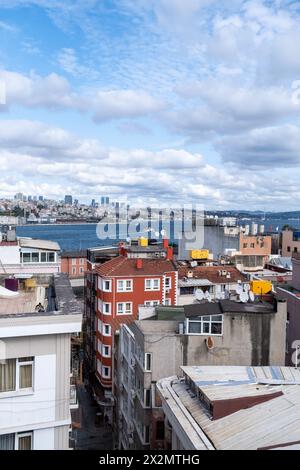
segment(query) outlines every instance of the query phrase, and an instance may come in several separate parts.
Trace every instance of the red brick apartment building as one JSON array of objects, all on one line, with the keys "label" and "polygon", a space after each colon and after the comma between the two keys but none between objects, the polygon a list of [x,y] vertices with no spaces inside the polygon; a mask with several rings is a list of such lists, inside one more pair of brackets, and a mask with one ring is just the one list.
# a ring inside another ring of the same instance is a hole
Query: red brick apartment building
[{"label": "red brick apartment building", "polygon": [[89,370],[93,372],[101,385],[108,392],[112,388],[113,380],[113,340],[115,332],[119,329],[121,324],[129,324],[138,318],[138,312],[139,306],[172,305],[177,305],[177,288],[178,278],[177,271],[172,259],[173,253],[165,239],[163,247],[140,247],[121,248],[121,254],[115,258],[95,266],[94,271],[87,274],[86,297],[86,312],[87,322],[94,326],[94,331],[87,331],[86,352]]}]

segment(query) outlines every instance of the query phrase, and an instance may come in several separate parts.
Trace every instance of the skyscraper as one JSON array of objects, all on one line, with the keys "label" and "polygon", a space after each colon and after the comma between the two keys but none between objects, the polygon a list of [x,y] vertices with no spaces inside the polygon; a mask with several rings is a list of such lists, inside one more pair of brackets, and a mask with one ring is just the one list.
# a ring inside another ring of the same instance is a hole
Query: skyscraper
[{"label": "skyscraper", "polygon": [[73,204],[73,200],[72,195],[65,195],[65,204],[67,205],[71,205]]}]

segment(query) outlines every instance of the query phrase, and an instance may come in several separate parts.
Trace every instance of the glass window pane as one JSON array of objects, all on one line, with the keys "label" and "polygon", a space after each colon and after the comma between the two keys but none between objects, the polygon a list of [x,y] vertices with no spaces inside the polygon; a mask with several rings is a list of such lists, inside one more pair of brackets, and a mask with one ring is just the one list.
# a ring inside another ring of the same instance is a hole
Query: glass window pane
[{"label": "glass window pane", "polygon": [[32,365],[30,364],[28,365],[20,365],[19,384],[20,389],[31,388],[32,386]]},{"label": "glass window pane", "polygon": [[38,252],[34,252],[33,254],[32,252],[32,262],[39,262],[39,254]]},{"label": "glass window pane", "polygon": [[203,333],[210,333],[210,323],[203,323]]},{"label": "glass window pane", "polygon": [[193,322],[189,322],[189,333],[195,333],[200,334],[201,332],[201,322],[197,322],[191,321]]},{"label": "glass window pane", "polygon": [[222,334],[222,323],[212,323],[211,326],[211,333],[214,334]]},{"label": "glass window pane", "polygon": [[5,363],[0,363],[0,392],[5,392],[12,391],[16,390],[16,363],[15,359],[9,359],[4,362]]},{"label": "glass window pane", "polygon": [[222,315],[213,315],[212,317],[212,321],[218,321],[222,322]]},{"label": "glass window pane", "polygon": [[205,321],[209,322],[210,320],[210,316],[204,316],[203,315],[202,320]]},{"label": "glass window pane", "polygon": [[29,253],[23,253],[23,263],[26,263],[31,261],[31,254]]},{"label": "glass window pane", "polygon": [[31,450],[32,448],[32,437],[31,435],[21,436],[19,434],[18,439],[18,450]]},{"label": "glass window pane", "polygon": [[46,262],[47,261],[46,254],[47,253],[43,252],[41,254],[41,262]]},{"label": "glass window pane", "polygon": [[10,450],[14,450],[15,438],[15,434],[3,434],[5,435],[0,435],[0,449],[1,451]]},{"label": "glass window pane", "polygon": [[55,260],[55,253],[51,252],[49,253],[48,254],[48,261],[50,262],[54,262]]}]

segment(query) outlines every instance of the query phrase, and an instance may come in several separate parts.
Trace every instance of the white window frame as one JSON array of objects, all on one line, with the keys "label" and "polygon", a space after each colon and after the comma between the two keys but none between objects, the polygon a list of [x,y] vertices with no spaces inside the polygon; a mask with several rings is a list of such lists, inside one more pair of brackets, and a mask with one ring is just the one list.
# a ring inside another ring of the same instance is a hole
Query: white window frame
[{"label": "white window frame", "polygon": [[[111,292],[112,290],[112,280],[110,279],[103,279],[102,286],[103,293],[104,292]],[[109,288],[105,288],[105,284],[108,283],[109,283]]]},{"label": "white window frame", "polygon": [[144,304],[144,306],[149,307],[155,307],[159,305],[160,305],[160,301],[158,300],[148,300],[150,301],[145,301]]},{"label": "white window frame", "polygon": [[19,450],[19,441],[21,438],[30,436],[31,438],[31,451],[33,448],[33,432],[24,432],[22,433],[15,433],[15,450]]},{"label": "white window frame", "polygon": [[77,258],[72,258],[72,266],[76,266],[77,264]]},{"label": "white window frame", "polygon": [[[170,276],[166,276],[165,279],[165,288],[167,289],[171,289],[172,287],[172,277]],[[167,279],[168,281],[168,286],[167,283]]]},{"label": "white window frame", "polygon": [[98,329],[99,333],[101,333],[102,335],[103,329],[103,323],[99,318],[98,320]]},{"label": "white window frame", "polygon": [[84,258],[80,258],[80,265],[84,265],[85,259]]},{"label": "white window frame", "polygon": [[[188,335],[205,336],[223,336],[223,332],[224,316],[220,314],[217,314],[213,315],[204,315],[198,318],[201,318],[196,320],[191,320],[187,318],[187,326],[186,330]],[[199,333],[190,332],[189,329],[190,329],[189,324],[192,323],[200,323],[201,325],[201,332]],[[212,333],[211,331],[211,327],[212,323],[216,323],[221,324],[221,333]],[[203,332],[203,328],[205,322],[209,324],[209,332]],[[221,317],[219,316],[223,317],[221,321],[213,319],[216,317]],[[203,319],[209,316],[209,320],[205,320]]]},{"label": "white window frame", "polygon": [[80,274],[83,274],[84,272],[84,267],[80,267],[79,270]]},{"label": "white window frame", "polygon": [[[152,353],[144,353],[144,371],[147,372],[151,372],[152,370]],[[150,368],[147,368],[147,359],[145,358],[150,357]]]},{"label": "white window frame", "polygon": [[[16,390],[24,392],[25,391],[31,391],[33,390],[34,380],[34,359],[29,361],[20,361],[19,357],[17,360],[16,358]],[[30,365],[32,366],[31,385],[32,383],[31,387],[24,388],[20,388],[20,370],[22,366],[28,366],[26,365]]]},{"label": "white window frame", "polygon": [[100,355],[101,354],[102,356],[102,347],[103,343],[98,339],[97,344],[97,349]]},{"label": "white window frame", "polygon": [[[131,302],[117,302],[117,306],[116,313],[118,316],[125,315],[132,315],[133,309],[133,303]],[[130,305],[130,311],[128,311],[126,310],[126,306],[127,304]],[[122,312],[119,311],[119,305],[123,305]],[[125,305],[125,309],[124,307]]]},{"label": "white window frame", "polygon": [[72,266],[72,275],[75,275],[77,272],[77,267],[76,266]]},{"label": "white window frame", "polygon": [[[147,278],[146,280],[145,278],[144,289],[146,291],[159,291],[160,289],[160,278]],[[158,280],[158,286],[156,287],[154,287],[155,280],[157,282]],[[150,287],[147,287],[147,283],[150,283]]]},{"label": "white window frame", "polygon": [[[103,323],[102,326],[102,335],[107,337],[111,337],[111,326],[112,325]],[[106,334],[105,331],[105,327],[109,327],[109,334]]]},{"label": "white window frame", "polygon": [[[111,367],[109,366],[102,365],[102,371],[101,369],[102,374],[101,374],[103,378],[110,379],[111,377]],[[107,376],[104,372],[105,369],[108,369],[108,373]]]},{"label": "white window frame", "polygon": [[[132,292],[133,290],[133,280],[131,279],[119,279],[121,280],[117,280],[117,291],[118,293],[127,292]],[[127,287],[127,283],[130,283],[129,287]]]},{"label": "white window frame", "polygon": [[166,306],[170,306],[171,304],[172,299],[170,298],[165,298],[164,306],[165,305]]},{"label": "white window frame", "polygon": [[[102,308],[101,313],[104,315],[111,315],[111,303],[109,302],[102,302]],[[108,310],[106,313],[105,309],[105,306],[108,306]]]},{"label": "white window frame", "polygon": [[[102,350],[101,355],[106,358],[110,358],[111,356],[111,347],[110,345],[102,344]],[[105,351],[105,348],[108,348],[108,352],[106,355]]]}]

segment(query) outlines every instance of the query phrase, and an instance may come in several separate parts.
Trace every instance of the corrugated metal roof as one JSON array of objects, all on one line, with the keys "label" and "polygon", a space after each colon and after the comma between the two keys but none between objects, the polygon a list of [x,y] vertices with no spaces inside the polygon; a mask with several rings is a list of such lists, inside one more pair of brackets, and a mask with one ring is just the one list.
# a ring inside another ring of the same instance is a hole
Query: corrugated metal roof
[{"label": "corrugated metal roof", "polygon": [[[208,411],[202,404],[198,397],[190,391],[184,382],[170,380],[169,383],[176,395],[179,406],[172,408],[184,434],[186,427],[186,412],[190,416],[213,444],[216,449],[253,450],[266,447],[280,447],[289,443],[293,445],[300,441],[300,385],[258,385],[259,379],[275,381],[280,379],[274,379],[274,375],[285,380],[294,381],[300,383],[300,371],[290,367],[251,367],[225,366],[221,367],[213,366],[203,366],[199,367],[182,367],[183,371],[199,386],[207,391],[214,399],[230,399],[242,396],[254,396],[260,393],[264,395],[268,393],[282,392],[281,396],[274,397],[267,401],[235,412],[219,419],[212,420]],[[164,386],[168,388],[167,379],[164,379]]]},{"label": "corrugated metal roof", "polygon": [[56,251],[60,251],[60,247],[58,243],[52,241],[40,239],[39,239],[20,238],[19,241],[21,247],[28,248],[34,248],[38,249]]}]

